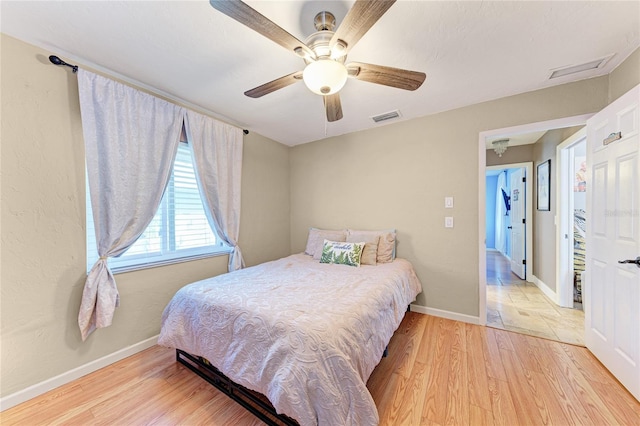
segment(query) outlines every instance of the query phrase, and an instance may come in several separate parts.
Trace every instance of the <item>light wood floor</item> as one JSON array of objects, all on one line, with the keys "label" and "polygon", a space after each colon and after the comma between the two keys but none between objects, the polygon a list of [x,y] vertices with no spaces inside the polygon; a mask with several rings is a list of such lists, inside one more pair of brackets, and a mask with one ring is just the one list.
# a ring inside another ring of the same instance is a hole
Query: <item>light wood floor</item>
[{"label": "light wood floor", "polygon": [[[640,405],[604,368],[585,348],[492,328],[473,325],[416,313],[409,312],[389,344],[389,357],[383,358],[369,380],[368,387],[378,407],[382,425],[541,425],[545,424],[640,425]],[[81,425],[255,425],[261,424],[231,400],[175,361],[173,350],[156,346],[0,414],[0,422],[3,426],[14,425],[74,424]]]},{"label": "light wood floor", "polygon": [[497,251],[487,251],[487,325],[489,326],[573,344],[584,346],[584,312],[578,309],[564,308],[559,306],[552,301],[534,284],[520,279],[512,272],[509,260]]}]

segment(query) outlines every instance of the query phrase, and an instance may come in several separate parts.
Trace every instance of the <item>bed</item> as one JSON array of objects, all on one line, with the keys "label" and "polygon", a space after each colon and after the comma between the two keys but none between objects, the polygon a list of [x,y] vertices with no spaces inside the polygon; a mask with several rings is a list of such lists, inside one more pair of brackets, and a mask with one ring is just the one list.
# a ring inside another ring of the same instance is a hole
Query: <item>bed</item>
[{"label": "bed", "polygon": [[207,360],[228,378],[242,387],[266,396],[277,412],[292,418],[302,425],[375,425],[379,422],[376,406],[366,386],[368,378],[380,360],[390,339],[400,323],[409,305],[422,288],[411,264],[403,259],[358,267],[320,262],[312,256],[300,253],[277,260],[190,284],[179,290],[164,311],[159,344],[178,349],[180,353]]}]

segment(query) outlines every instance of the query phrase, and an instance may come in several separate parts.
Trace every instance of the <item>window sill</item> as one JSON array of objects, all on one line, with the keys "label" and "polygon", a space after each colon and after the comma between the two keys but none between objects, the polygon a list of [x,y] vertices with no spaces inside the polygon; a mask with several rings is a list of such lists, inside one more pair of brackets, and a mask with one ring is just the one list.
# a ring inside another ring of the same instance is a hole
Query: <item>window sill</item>
[{"label": "window sill", "polygon": [[231,248],[225,248],[215,252],[182,257],[171,259],[167,259],[154,262],[149,262],[142,264],[123,266],[119,266],[111,268],[111,272],[115,275],[130,272],[159,267],[175,264],[216,257],[221,256],[228,255],[233,252]]}]

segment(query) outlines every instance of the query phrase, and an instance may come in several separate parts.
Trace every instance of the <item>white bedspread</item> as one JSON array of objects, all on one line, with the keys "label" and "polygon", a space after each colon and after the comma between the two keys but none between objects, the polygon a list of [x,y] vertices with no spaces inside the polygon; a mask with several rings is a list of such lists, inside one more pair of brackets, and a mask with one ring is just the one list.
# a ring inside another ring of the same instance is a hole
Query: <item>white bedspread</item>
[{"label": "white bedspread", "polygon": [[302,425],[377,425],[379,421],[376,407],[366,385],[368,378],[381,359],[384,349],[403,318],[407,308],[421,290],[421,285],[410,263],[402,258],[391,263],[357,267],[321,263],[304,254],[296,254],[288,257],[190,284],[179,290],[164,311],[159,344],[205,357],[226,375],[237,383],[266,395],[278,412],[294,418]]}]

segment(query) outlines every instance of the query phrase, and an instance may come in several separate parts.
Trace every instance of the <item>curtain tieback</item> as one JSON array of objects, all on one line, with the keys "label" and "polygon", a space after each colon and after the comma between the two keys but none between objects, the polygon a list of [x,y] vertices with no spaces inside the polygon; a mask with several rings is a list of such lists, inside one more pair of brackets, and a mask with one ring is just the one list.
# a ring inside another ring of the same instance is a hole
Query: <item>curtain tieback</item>
[{"label": "curtain tieback", "polygon": [[109,256],[101,256],[100,255],[99,260],[102,260],[107,261]]}]

